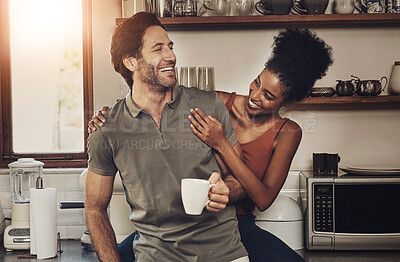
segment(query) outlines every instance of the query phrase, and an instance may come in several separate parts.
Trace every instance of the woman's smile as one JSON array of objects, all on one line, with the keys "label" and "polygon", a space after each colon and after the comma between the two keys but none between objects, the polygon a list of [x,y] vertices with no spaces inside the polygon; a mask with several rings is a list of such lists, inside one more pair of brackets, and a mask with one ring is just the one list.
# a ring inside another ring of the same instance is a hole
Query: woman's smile
[{"label": "woman's smile", "polygon": [[260,106],[259,106],[256,104],[249,98],[248,102],[249,100],[249,106],[252,108],[259,109],[262,107]]}]

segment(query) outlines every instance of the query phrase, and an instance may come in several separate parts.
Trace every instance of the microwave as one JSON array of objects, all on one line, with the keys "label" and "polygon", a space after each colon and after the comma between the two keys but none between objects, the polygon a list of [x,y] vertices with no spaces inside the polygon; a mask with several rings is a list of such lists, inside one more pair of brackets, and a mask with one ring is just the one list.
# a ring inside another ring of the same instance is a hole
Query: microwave
[{"label": "microwave", "polygon": [[300,172],[300,179],[299,183],[301,207],[304,215],[305,237],[305,246],[310,250],[400,250],[400,176],[355,176],[339,172],[339,176],[313,176],[313,172]]}]

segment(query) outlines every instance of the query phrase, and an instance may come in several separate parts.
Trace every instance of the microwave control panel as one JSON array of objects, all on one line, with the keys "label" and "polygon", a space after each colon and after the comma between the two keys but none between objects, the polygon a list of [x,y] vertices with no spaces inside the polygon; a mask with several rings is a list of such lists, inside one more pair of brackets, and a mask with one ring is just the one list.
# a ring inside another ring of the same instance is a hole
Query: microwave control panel
[{"label": "microwave control panel", "polygon": [[314,202],[314,230],[321,232],[333,232],[333,184],[314,184],[314,194],[313,198]]}]

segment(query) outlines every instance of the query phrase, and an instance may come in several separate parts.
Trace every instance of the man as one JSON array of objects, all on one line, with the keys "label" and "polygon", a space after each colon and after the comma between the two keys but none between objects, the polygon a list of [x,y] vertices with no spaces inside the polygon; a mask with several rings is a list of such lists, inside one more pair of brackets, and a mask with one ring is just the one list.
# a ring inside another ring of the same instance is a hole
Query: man
[{"label": "man", "polygon": [[[227,110],[216,94],[177,86],[174,71],[176,60],[172,42],[154,14],[146,13],[138,13],[117,27],[114,33],[111,46],[111,54],[114,67],[125,79],[131,89],[130,94],[118,102],[106,113],[107,123],[96,132],[92,133],[88,140],[89,168],[86,184],[86,218],[92,241],[100,261],[119,261],[119,257],[115,237],[107,216],[106,209],[111,197],[114,176],[117,170],[120,172],[128,202],[131,207],[130,217],[137,231],[133,244],[136,261],[248,261],[247,253],[240,241],[234,206],[227,205],[229,192],[226,182],[241,188],[235,179],[222,180],[219,174],[222,162],[216,159],[211,149],[192,133],[187,117],[190,108],[199,108],[211,114],[223,123],[227,139],[231,145],[235,145],[237,141]],[[182,178],[205,178],[217,185],[211,189],[210,202],[200,216],[189,216],[184,213],[180,195],[180,182]],[[222,173],[228,173],[225,168]]]}]

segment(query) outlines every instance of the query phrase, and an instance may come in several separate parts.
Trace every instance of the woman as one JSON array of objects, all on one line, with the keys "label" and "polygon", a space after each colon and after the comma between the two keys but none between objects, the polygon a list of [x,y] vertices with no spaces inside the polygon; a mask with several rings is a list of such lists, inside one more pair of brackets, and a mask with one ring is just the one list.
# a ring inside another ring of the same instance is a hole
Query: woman
[{"label": "woman", "polygon": [[[247,196],[240,200],[230,199],[236,203],[236,209],[242,241],[248,252],[251,261],[304,261],[301,257],[277,237],[255,226],[253,211],[256,207],[261,211],[266,210],[275,200],[285,181],[293,158],[301,140],[301,128],[293,121],[279,115],[280,108],[293,102],[302,100],[316,81],[324,76],[328,68],[332,63],[331,48],[309,30],[291,29],[281,31],[274,40],[272,54],[265,65],[264,69],[251,84],[248,96],[237,95],[234,93],[216,92],[224,102],[230,113],[235,132],[243,152],[243,161],[235,152],[225,138],[222,124],[212,116],[207,116],[199,109],[193,109],[189,118],[193,132],[208,145],[214,148],[230,169],[243,188]],[[95,116],[94,123],[102,124]],[[97,114],[101,121],[104,122],[102,115]],[[95,128],[90,122],[90,128]]]},{"label": "woman", "polygon": [[327,69],[332,63],[331,48],[315,35],[308,30],[293,29],[281,31],[274,41],[272,54],[266,64],[264,69],[251,84],[248,96],[217,92],[229,110],[236,135],[243,151],[243,162],[225,138],[222,125],[213,116],[207,116],[199,109],[191,110],[192,116],[189,116],[192,130],[199,138],[217,151],[244,189],[248,196],[236,203],[236,209],[242,241],[248,252],[251,261],[300,261],[300,257],[282,242],[269,233],[255,226],[253,213],[255,206],[261,211],[266,210],[273,202],[284,184],[293,158],[301,140],[301,128],[293,121],[279,115],[280,108],[293,102],[302,100],[316,81],[325,75]]}]

